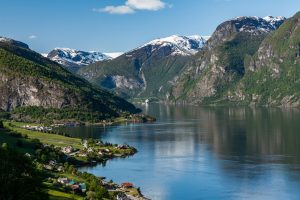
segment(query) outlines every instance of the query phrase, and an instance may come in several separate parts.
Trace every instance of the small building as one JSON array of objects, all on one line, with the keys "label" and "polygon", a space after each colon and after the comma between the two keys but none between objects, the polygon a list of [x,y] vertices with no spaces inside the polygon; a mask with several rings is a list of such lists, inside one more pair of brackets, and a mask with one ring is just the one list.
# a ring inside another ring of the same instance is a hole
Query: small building
[{"label": "small building", "polygon": [[62,166],[58,166],[57,169],[58,172],[63,172],[64,171],[64,167]]},{"label": "small building", "polygon": [[51,160],[50,162],[49,160],[49,165],[53,166],[56,165],[56,161],[55,160]]},{"label": "small building", "polygon": [[69,182],[68,178],[58,178],[58,180],[57,181],[62,184],[68,184]]},{"label": "small building", "polygon": [[79,184],[73,184],[72,186],[71,184],[71,188],[74,192],[74,190],[79,190],[80,188]]},{"label": "small building", "polygon": [[51,171],[53,170],[53,166],[49,165],[44,165],[44,168]]},{"label": "small building", "polygon": [[66,184],[70,186],[71,186],[77,183],[73,180],[71,180]]},{"label": "small building", "polygon": [[68,147],[63,147],[61,151],[64,153],[68,154],[74,152],[74,148],[71,146],[66,146]]},{"label": "small building", "polygon": [[86,192],[86,184],[84,183],[80,183],[79,185],[80,189],[83,193]]},{"label": "small building", "polygon": [[129,149],[129,146],[127,145],[119,145],[118,148],[121,149],[125,149],[123,150]]},{"label": "small building", "polygon": [[31,156],[31,154],[27,153],[25,153],[25,156],[30,158]]},{"label": "small building", "polygon": [[90,147],[87,149],[87,152],[92,153],[90,152],[94,152],[94,149]]},{"label": "small building", "polygon": [[124,184],[123,182],[121,186],[126,189],[133,188],[134,185],[133,184],[129,182],[125,182]]},{"label": "small building", "polygon": [[87,154],[85,153],[79,153],[78,156],[81,157],[87,157]]},{"label": "small building", "polygon": [[88,148],[88,141],[87,140],[83,140],[83,144],[84,148]]}]

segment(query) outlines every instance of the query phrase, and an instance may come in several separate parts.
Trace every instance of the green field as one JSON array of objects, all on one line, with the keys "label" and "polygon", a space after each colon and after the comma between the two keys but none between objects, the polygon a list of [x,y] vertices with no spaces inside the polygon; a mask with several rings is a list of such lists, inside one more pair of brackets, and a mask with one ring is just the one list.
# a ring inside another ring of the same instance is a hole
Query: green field
[{"label": "green field", "polygon": [[55,134],[42,133],[42,132],[27,130],[20,127],[27,124],[23,123],[15,122],[4,122],[4,127],[10,130],[20,133],[24,135],[26,134],[29,138],[33,139],[37,139],[40,140],[41,143],[46,144],[58,146],[62,147],[65,146],[72,146],[75,148],[81,149],[82,147],[81,143],[81,139],[68,137]]},{"label": "green field", "polygon": [[12,136],[10,131],[5,129],[0,129],[0,144],[4,143],[8,144],[8,146],[18,150],[19,152],[26,153],[31,153],[31,155],[34,151],[33,148],[33,144],[29,141],[23,138],[16,137]]}]

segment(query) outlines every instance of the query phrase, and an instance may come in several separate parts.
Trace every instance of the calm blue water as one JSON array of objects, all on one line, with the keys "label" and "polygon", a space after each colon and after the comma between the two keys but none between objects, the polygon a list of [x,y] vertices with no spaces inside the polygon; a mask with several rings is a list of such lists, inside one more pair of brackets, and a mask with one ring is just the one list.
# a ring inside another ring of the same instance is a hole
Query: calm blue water
[{"label": "calm blue water", "polygon": [[207,199],[300,199],[300,114],[298,110],[239,108],[207,108],[188,106],[175,106],[152,104],[143,108],[147,114],[157,117],[158,121],[154,123],[144,124],[130,124],[108,127],[78,127],[65,130],[75,136],[100,138],[105,141],[122,144],[126,143],[137,148],[139,152],[133,157],[108,161],[106,165],[82,169],[99,176],[104,176],[118,183],[129,181],[140,187],[144,195],[152,199],[192,200]]}]

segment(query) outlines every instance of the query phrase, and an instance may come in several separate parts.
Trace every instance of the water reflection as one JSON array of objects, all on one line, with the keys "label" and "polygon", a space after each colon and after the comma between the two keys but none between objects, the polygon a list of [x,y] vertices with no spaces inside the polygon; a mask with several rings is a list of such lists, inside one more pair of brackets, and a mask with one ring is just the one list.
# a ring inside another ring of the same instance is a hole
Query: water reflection
[{"label": "water reflection", "polygon": [[125,124],[121,126],[103,127],[83,127],[69,128],[64,131],[75,136],[99,138],[114,143],[127,143],[136,147],[140,152],[134,156],[124,160],[117,160],[109,161],[106,167],[86,168],[90,172],[113,179],[118,182],[131,181],[140,186],[146,195],[156,199],[279,199],[300,199],[300,193],[297,189],[300,185],[300,113],[297,109],[257,108],[242,107],[238,108],[221,107],[216,108],[154,104],[145,109],[147,113],[158,118],[157,123],[147,124]]}]

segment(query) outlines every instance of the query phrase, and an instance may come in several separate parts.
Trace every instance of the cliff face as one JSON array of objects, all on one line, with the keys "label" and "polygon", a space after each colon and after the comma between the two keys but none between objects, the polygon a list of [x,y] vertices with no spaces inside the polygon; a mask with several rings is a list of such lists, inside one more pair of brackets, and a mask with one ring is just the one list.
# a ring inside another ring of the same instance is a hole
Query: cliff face
[{"label": "cliff face", "polygon": [[247,60],[246,74],[238,85],[228,92],[228,96],[231,101],[240,101],[242,100],[251,104],[282,106],[290,106],[294,107],[300,105],[300,27],[300,13],[297,13],[295,16],[289,19],[276,31],[267,37],[260,46],[259,49],[255,55]]},{"label": "cliff face", "polygon": [[195,56],[193,61],[187,64],[171,91],[171,100],[178,102],[186,102],[196,104],[209,103],[209,104],[221,101],[226,91],[235,86],[243,77],[245,73],[245,58],[249,57],[255,54],[264,38],[279,27],[284,20],[277,20],[276,23],[267,23],[267,19],[252,17],[241,17],[223,23],[218,27],[212,36],[208,41],[204,49]]},{"label": "cliff face", "polygon": [[124,113],[134,113],[138,111],[133,105],[122,99],[104,90],[94,87],[86,81],[72,74],[53,61],[51,61],[37,53],[21,46],[16,46],[10,42],[0,41],[0,109],[7,111],[13,110],[15,108],[25,106],[38,106],[46,108],[73,108],[93,112],[97,112],[102,115],[108,117],[113,117],[121,115]]},{"label": "cliff face", "polygon": [[6,74],[0,73],[0,91],[1,95],[0,100],[0,108],[7,111],[11,110],[17,107],[24,106],[41,106],[47,108],[62,108],[66,106],[76,106],[81,101],[79,96],[73,94],[73,97],[71,91],[64,88],[59,85],[34,77],[30,77],[12,76]]}]

